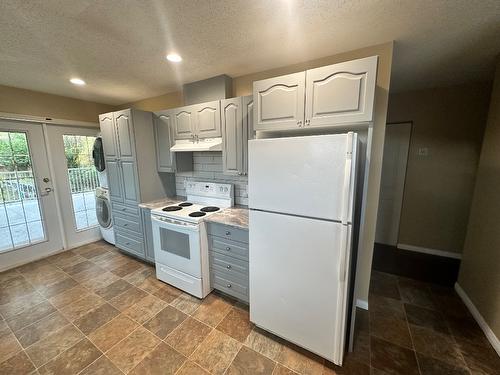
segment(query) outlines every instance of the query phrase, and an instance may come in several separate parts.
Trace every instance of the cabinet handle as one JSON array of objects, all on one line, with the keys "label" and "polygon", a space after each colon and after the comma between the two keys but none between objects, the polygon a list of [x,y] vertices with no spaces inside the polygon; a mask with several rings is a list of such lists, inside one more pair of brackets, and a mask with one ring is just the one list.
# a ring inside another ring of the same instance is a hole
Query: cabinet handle
[{"label": "cabinet handle", "polygon": [[298,121],[297,124],[299,127],[302,127],[302,121]]},{"label": "cabinet handle", "polygon": [[306,121],[305,119],[305,124],[306,126],[310,126],[310,121],[308,118]]},{"label": "cabinet handle", "polygon": [[232,249],[230,247],[226,247],[226,251],[230,251]]},{"label": "cabinet handle", "polygon": [[227,288],[231,288],[233,286],[231,284],[227,284]]},{"label": "cabinet handle", "polygon": [[225,234],[229,236],[231,233],[228,231],[226,231]]},{"label": "cabinet handle", "polygon": [[231,265],[227,265],[226,267],[229,271],[231,269]]},{"label": "cabinet handle", "polygon": [[124,225],[125,227],[129,225],[127,224],[126,222]]}]

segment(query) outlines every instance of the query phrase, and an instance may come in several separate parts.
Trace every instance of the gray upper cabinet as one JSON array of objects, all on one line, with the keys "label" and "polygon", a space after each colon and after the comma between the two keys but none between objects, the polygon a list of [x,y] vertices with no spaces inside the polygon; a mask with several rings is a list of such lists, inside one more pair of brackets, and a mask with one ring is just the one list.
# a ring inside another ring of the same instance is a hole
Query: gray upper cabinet
[{"label": "gray upper cabinet", "polygon": [[175,132],[173,122],[173,117],[176,110],[165,110],[163,111],[154,112],[154,132],[155,138],[156,160],[157,168],[158,172],[167,172],[171,173],[192,170],[193,166],[193,153],[185,152],[175,155],[170,149],[174,144]]},{"label": "gray upper cabinet", "polygon": [[113,113],[107,113],[99,115],[99,119],[102,139],[105,157],[110,158],[114,158],[118,156],[116,145],[116,134],[115,130]]},{"label": "gray upper cabinet", "polygon": [[243,105],[241,96],[236,98],[221,100],[222,116],[222,128],[223,150],[223,173],[231,175],[241,175],[243,170]]},{"label": "gray upper cabinet", "polygon": [[173,126],[175,130],[175,139],[191,139],[196,132],[195,117],[195,106],[191,105],[174,109],[171,112],[172,116]]},{"label": "gray upper cabinet", "polygon": [[157,169],[161,172],[175,172],[175,156],[170,150],[170,146],[171,148],[173,143],[172,130],[172,112],[167,110],[165,111],[155,112],[154,123],[155,140],[157,163]]},{"label": "gray upper cabinet", "polygon": [[132,118],[131,111],[129,109],[121,111],[114,113],[114,120],[116,128],[117,137],[119,154],[119,158],[128,158],[130,159],[134,157],[134,135],[132,123]]},{"label": "gray upper cabinet", "polygon": [[261,131],[271,131],[301,129],[305,127],[328,127],[373,121],[373,111],[375,92],[378,56],[370,57],[327,66],[279,77],[253,82],[253,93],[255,109],[254,130]]},{"label": "gray upper cabinet", "polygon": [[200,138],[208,138],[221,137],[221,122],[220,105],[220,101],[213,101],[210,102],[194,105],[195,109],[196,119],[196,135]]},{"label": "gray upper cabinet", "polygon": [[221,101],[223,152],[223,173],[230,175],[246,175],[248,168],[248,139],[254,139],[253,124],[253,96],[226,99]]},{"label": "gray upper cabinet", "polygon": [[293,129],[302,126],[304,118],[305,71],[287,75],[254,82],[253,87],[253,95],[255,103],[255,108],[254,131]]},{"label": "gray upper cabinet", "polygon": [[377,56],[366,58],[332,65],[309,70],[306,71],[305,125],[322,127],[338,124],[366,122],[373,121],[373,111],[377,66]]},{"label": "gray upper cabinet", "polygon": [[254,122],[254,106],[253,95],[248,96],[242,97],[243,105],[243,134],[245,134],[246,132],[247,138],[246,142],[243,142],[243,171],[246,175],[248,171],[248,140],[255,139]]}]

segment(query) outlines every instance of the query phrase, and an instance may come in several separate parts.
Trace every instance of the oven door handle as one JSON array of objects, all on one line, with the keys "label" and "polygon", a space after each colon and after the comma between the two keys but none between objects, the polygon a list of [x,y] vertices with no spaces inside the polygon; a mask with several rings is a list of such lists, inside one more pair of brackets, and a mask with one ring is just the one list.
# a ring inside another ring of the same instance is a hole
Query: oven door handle
[{"label": "oven door handle", "polygon": [[177,224],[166,220],[160,219],[154,216],[151,216],[152,221],[163,227],[183,229],[184,230],[194,230],[198,231],[198,225],[194,224]]}]

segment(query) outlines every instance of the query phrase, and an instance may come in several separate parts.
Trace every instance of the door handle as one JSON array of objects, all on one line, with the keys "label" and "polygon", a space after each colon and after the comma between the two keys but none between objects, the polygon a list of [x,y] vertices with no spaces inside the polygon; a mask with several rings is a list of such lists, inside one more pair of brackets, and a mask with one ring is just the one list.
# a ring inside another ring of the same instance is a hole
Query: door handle
[{"label": "door handle", "polygon": [[46,193],[49,193],[53,191],[53,189],[49,187],[46,187],[45,190]]}]

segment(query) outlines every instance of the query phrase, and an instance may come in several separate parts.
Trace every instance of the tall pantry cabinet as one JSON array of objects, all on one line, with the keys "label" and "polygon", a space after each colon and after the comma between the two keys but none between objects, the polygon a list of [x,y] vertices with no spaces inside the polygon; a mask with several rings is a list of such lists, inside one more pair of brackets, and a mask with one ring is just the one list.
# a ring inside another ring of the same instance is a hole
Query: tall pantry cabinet
[{"label": "tall pantry cabinet", "polygon": [[124,110],[100,115],[99,119],[104,150],[115,235],[116,247],[141,258],[151,258],[151,254],[146,254],[146,246],[143,233],[143,223],[138,203],[162,198],[175,193],[175,182],[172,176],[167,174],[160,175],[154,167],[157,161],[154,146],[153,118],[151,113],[132,109]]}]

